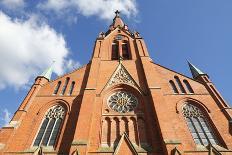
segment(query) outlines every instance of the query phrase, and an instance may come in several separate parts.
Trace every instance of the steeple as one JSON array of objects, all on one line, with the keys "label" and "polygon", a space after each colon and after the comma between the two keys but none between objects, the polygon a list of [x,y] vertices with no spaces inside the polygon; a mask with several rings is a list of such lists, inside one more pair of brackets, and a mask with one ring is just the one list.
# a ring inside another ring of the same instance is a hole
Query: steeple
[{"label": "steeple", "polygon": [[191,72],[193,77],[194,78],[198,77],[200,75],[205,75],[205,73],[204,73],[199,69],[188,61],[187,61]]},{"label": "steeple", "polygon": [[53,68],[54,60],[52,64],[52,65],[45,70],[40,76],[41,77],[43,77],[49,80],[50,81],[53,70]]},{"label": "steeple", "polygon": [[119,27],[123,28],[125,25],[123,21],[120,17],[119,15],[120,13],[118,10],[114,13],[116,14],[113,20],[113,24],[112,22],[111,27],[115,28]]}]

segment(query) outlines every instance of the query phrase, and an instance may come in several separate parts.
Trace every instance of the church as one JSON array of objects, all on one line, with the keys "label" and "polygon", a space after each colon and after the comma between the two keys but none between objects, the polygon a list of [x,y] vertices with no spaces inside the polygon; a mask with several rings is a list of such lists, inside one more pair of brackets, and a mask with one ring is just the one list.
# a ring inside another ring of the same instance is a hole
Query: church
[{"label": "church", "polygon": [[23,101],[8,124],[0,129],[0,155],[88,155],[196,155],[232,155],[232,110],[220,94],[210,79],[208,75],[189,62],[188,64],[193,77],[188,77],[154,62],[150,57],[142,36],[137,32],[131,32],[128,26],[123,21],[117,10],[113,21],[106,32],[101,32],[95,42],[91,59],[89,63],[52,81],[51,76],[53,68],[52,66],[36,77],[34,83]]}]

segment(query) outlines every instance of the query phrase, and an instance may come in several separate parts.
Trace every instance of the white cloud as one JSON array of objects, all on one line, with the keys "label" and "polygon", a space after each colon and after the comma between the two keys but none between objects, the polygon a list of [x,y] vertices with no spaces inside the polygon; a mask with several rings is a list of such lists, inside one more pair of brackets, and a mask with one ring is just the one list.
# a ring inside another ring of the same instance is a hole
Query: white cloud
[{"label": "white cloud", "polygon": [[26,5],[25,4],[24,0],[1,0],[0,3],[1,4],[7,8],[10,9],[15,9],[22,8]]},{"label": "white cloud", "polygon": [[102,19],[110,20],[114,17],[114,13],[116,10],[120,10],[122,14],[123,14],[129,17],[132,15],[136,15],[138,11],[137,9],[136,0],[64,0],[47,0],[44,2],[39,4],[38,7],[45,10],[51,10],[59,14],[61,14],[65,12],[70,12],[68,11],[73,10],[84,15],[85,16],[90,16],[94,15],[97,16]]},{"label": "white cloud", "polygon": [[73,61],[68,59],[69,51],[67,47],[66,43],[62,34],[57,33],[55,30],[45,23],[38,22],[37,16],[32,16],[27,20],[13,19],[8,16],[2,12],[0,12],[0,26],[1,24],[0,33],[0,90],[8,86],[12,86],[16,88],[20,88],[29,82],[33,78],[50,65],[54,59],[56,62],[54,66],[54,72],[59,75],[64,73],[67,70],[73,65],[79,65]]},{"label": "white cloud", "polygon": [[[0,117],[1,122],[4,122],[0,124],[3,126],[4,126],[8,124],[10,122],[11,118],[11,113],[7,110],[9,109],[3,109],[5,110],[1,111],[2,115],[1,113],[1,119]],[[2,114],[2,112],[3,112],[3,113]]]}]

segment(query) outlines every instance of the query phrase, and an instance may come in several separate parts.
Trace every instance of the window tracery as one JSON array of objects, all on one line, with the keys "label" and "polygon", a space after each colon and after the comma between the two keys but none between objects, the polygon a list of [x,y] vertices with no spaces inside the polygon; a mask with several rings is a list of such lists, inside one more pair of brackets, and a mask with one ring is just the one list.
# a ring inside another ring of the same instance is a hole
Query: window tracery
[{"label": "window tracery", "polygon": [[201,110],[197,107],[191,104],[188,103],[184,105],[184,106],[182,109],[182,113],[185,118],[186,122],[192,136],[195,143],[201,145],[205,145],[205,146],[209,144],[215,145],[219,143],[218,142],[208,122]]},{"label": "window tracery", "polygon": [[45,146],[52,146],[55,144],[56,138],[62,122],[65,115],[65,108],[60,105],[56,105],[49,109],[46,114],[42,124],[35,140],[33,145],[36,146],[44,145]]},{"label": "window tracery", "polygon": [[138,104],[138,101],[136,97],[130,93],[123,91],[119,91],[115,93],[110,96],[108,100],[108,106],[113,110],[120,113],[124,113],[129,112],[134,110]]}]

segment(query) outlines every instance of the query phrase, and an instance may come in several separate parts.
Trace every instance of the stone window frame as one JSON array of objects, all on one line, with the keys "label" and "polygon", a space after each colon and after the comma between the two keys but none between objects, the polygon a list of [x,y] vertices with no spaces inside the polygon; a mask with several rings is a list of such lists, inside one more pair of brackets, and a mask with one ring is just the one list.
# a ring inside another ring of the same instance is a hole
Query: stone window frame
[{"label": "stone window frame", "polygon": [[[134,111],[137,106],[138,106],[139,102],[138,98],[133,94],[127,91],[123,91],[119,90],[121,91],[117,91],[113,93],[108,97],[107,102],[108,107],[114,111],[120,113],[125,113],[129,112]],[[121,100],[126,102],[124,106],[124,102],[122,106],[118,106],[118,108],[114,108],[116,104],[120,101],[121,101]],[[126,110],[125,108],[130,108]],[[133,103],[133,105],[130,104]],[[124,97],[126,98],[123,98]]]},{"label": "stone window frame", "polygon": [[219,142],[209,121],[203,112],[204,111],[200,108],[192,104],[187,102],[182,107],[182,114],[184,118],[187,125],[189,131],[192,137],[195,144],[199,145],[208,146],[209,144],[214,145],[219,145]]},{"label": "stone window frame", "polygon": [[62,127],[66,113],[66,112],[65,108],[61,105],[55,105],[48,109],[40,126],[36,135],[36,137],[34,141],[33,142],[33,146],[37,146],[38,147],[42,145],[43,146],[50,146],[54,147],[55,144],[57,140],[57,138]]}]

